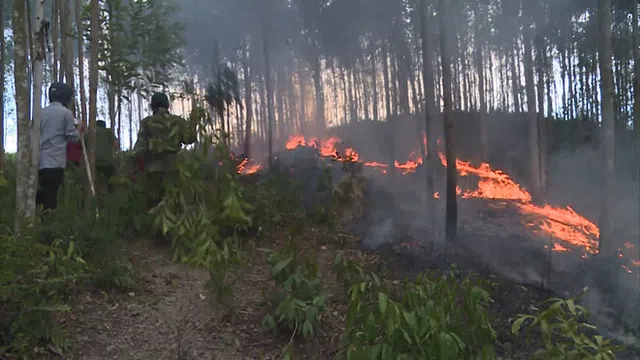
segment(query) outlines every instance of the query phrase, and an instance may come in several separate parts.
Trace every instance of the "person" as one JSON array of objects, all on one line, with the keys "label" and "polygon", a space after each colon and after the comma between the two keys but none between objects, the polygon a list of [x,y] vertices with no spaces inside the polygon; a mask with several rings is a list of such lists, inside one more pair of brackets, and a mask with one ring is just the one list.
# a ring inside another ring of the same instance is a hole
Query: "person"
[{"label": "person", "polygon": [[114,173],[114,153],[118,146],[118,142],[112,130],[106,127],[106,123],[102,120],[98,120],[96,123],[96,151],[95,155],[96,167],[96,189],[99,193],[104,194],[104,190],[108,185],[110,179]]},{"label": "person", "polygon": [[69,141],[78,141],[80,136],[84,129],[82,123],[77,129],[73,113],[66,107],[71,103],[73,96],[73,91],[67,84],[56,82],[49,87],[48,94],[50,104],[42,110],[40,129],[40,152],[38,177],[39,187],[36,196],[36,204],[42,207],[43,213],[57,208],[57,200],[58,190],[63,182],[67,156],[67,145]]},{"label": "person", "polygon": [[163,93],[156,93],[152,96],[150,106],[153,114],[142,119],[134,148],[134,153],[140,163],[144,164],[143,172],[149,194],[149,207],[154,207],[161,201],[165,191],[164,180],[171,175],[177,175],[177,154],[183,145],[193,144],[196,140],[196,134],[195,127],[182,118],[169,113],[169,98]]}]

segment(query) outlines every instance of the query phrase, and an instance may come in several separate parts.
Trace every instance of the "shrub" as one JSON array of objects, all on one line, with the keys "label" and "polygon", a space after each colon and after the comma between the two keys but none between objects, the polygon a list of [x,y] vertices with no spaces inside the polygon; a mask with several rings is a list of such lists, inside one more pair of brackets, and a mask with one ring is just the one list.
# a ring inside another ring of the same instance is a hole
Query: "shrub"
[{"label": "shrub", "polygon": [[349,359],[488,359],[495,359],[493,344],[495,333],[488,318],[487,305],[491,300],[485,288],[487,284],[480,281],[475,285],[471,278],[458,279],[452,276],[434,277],[421,275],[413,282],[406,281],[396,301],[391,298],[390,289],[374,275],[371,281],[355,284],[349,290],[349,306],[346,323],[346,329],[342,339],[343,346],[339,356]]},{"label": "shrub", "polygon": [[622,350],[622,347],[613,344],[611,340],[600,336],[589,336],[584,334],[584,330],[593,331],[596,327],[587,323],[588,312],[585,308],[577,304],[575,299],[550,298],[544,302],[542,309],[534,309],[537,312],[533,315],[521,315],[514,321],[511,331],[515,334],[520,332],[524,325],[526,334],[530,335],[532,331],[537,330],[542,334],[544,348],[534,352],[534,359],[565,360],[611,360],[616,359],[616,353]]}]

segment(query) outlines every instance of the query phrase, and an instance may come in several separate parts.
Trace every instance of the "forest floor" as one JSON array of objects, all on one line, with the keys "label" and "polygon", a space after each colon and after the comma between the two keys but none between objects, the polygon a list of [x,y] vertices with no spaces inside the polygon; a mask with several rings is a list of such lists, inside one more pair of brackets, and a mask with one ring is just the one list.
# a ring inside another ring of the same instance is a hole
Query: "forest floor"
[{"label": "forest floor", "polygon": [[[290,340],[290,335],[284,334],[278,335],[262,329],[262,321],[267,312],[265,297],[275,285],[271,279],[265,253],[255,250],[250,254],[248,266],[242,267],[233,280],[233,297],[223,305],[215,300],[211,292],[205,289],[208,273],[187,266],[171,262],[170,249],[161,248],[143,241],[126,250],[139,275],[138,287],[127,293],[108,293],[101,291],[86,291],[75,296],[72,301],[73,312],[64,320],[72,337],[72,347],[65,359],[174,359],[178,360],[205,359],[280,359],[285,346]],[[342,251],[345,257],[356,259],[368,269],[385,272],[385,278],[403,280],[402,264],[406,260],[392,254],[362,251],[357,237],[322,228],[310,228],[301,240],[307,250],[317,252],[319,274],[325,285],[328,309],[321,321],[320,330],[315,338],[306,342],[296,341],[293,352],[293,358],[322,359],[333,359],[340,349],[340,336],[343,332],[347,307],[346,289],[338,283],[330,268],[337,252]],[[498,334],[497,347],[501,359],[529,359],[533,347],[522,338],[511,335],[511,322],[518,314],[528,312],[530,307],[539,303],[550,296],[548,292],[493,278],[496,285],[492,291],[493,302],[489,311]],[[261,239],[257,247],[276,249],[284,247],[285,234],[273,234],[267,239]]]}]

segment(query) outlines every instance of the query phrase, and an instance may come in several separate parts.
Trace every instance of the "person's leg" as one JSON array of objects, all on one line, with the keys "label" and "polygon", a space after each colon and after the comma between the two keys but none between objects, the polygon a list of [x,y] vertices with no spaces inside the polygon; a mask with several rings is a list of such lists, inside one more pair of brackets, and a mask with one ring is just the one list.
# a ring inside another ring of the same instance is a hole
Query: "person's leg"
[{"label": "person's leg", "polygon": [[43,211],[48,211],[57,208],[57,203],[58,190],[63,182],[64,176],[64,168],[51,168],[49,169],[41,169],[41,178],[42,182],[41,187],[42,189],[41,200],[43,208]]}]

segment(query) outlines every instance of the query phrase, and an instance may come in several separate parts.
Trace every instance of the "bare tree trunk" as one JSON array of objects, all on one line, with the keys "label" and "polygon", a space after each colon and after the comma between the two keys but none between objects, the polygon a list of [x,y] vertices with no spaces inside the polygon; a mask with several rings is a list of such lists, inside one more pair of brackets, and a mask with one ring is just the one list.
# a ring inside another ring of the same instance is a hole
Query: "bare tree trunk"
[{"label": "bare tree trunk", "polygon": [[536,105],[532,50],[531,37],[531,24],[529,20],[525,20],[523,27],[524,58],[525,81],[527,104],[527,113],[529,120],[529,153],[530,157],[529,170],[529,178],[531,182],[531,189],[534,196],[539,198],[541,189],[540,180],[540,176],[538,128],[538,120],[536,112]]},{"label": "bare tree trunk", "polygon": [[545,195],[546,181],[546,130],[544,114],[544,102],[545,98],[544,93],[545,86],[544,75],[545,71],[544,54],[546,51],[546,41],[542,33],[543,23],[539,16],[535,35],[537,82],[537,117],[539,148],[539,161],[540,189],[541,195]]},{"label": "bare tree trunk", "polygon": [[385,91],[384,97],[385,99],[386,117],[388,121],[392,113],[392,109],[390,91],[391,86],[389,76],[389,68],[388,61],[389,55],[387,51],[388,47],[385,43],[383,46],[382,56],[383,55],[382,62],[383,60],[383,73],[384,93]]},{"label": "bare tree trunk", "polygon": [[638,8],[638,0],[633,0],[632,4],[633,8],[633,14],[632,18],[633,24],[633,42],[634,74],[633,85],[634,83],[633,110],[634,113],[633,118],[634,129],[636,133],[636,146],[637,168],[634,172],[636,175],[636,179],[640,178],[640,43],[639,39],[640,35],[640,31],[638,27],[638,23],[640,15]]},{"label": "bare tree trunk", "polygon": [[378,97],[377,77],[378,73],[377,66],[376,49],[374,46],[371,55],[371,66],[373,97],[373,103],[372,101],[373,109],[373,120],[378,122],[379,118],[379,110],[378,101],[379,95]]},{"label": "bare tree trunk", "polygon": [[419,17],[421,37],[422,55],[422,64],[424,95],[424,106],[425,128],[427,143],[425,147],[422,141],[420,141],[424,153],[426,151],[425,158],[426,171],[427,211],[426,217],[429,225],[433,225],[435,220],[434,187],[434,175],[436,167],[437,152],[436,143],[436,136],[433,125],[436,117],[434,99],[432,57],[431,48],[429,42],[429,35],[428,26],[426,18],[427,5],[425,4],[426,0],[420,0],[419,7]]},{"label": "bare tree trunk", "polygon": [[53,81],[59,81],[59,60],[58,40],[60,31],[59,14],[59,2],[63,0],[53,0],[51,8],[52,10],[52,28],[51,32],[52,52],[52,71]]},{"label": "bare tree trunk", "polygon": [[324,133],[326,124],[325,121],[325,107],[324,94],[322,80],[322,76],[321,61],[318,56],[313,62],[314,67],[313,72],[315,89],[316,109],[316,131],[318,136]]},{"label": "bare tree trunk", "polygon": [[443,99],[444,106],[443,113],[445,148],[445,155],[447,163],[446,200],[446,213],[445,234],[448,241],[455,241],[457,237],[457,172],[454,137],[453,132],[452,109],[451,70],[451,63],[448,47],[450,43],[448,35],[447,22],[449,18],[446,10],[447,6],[444,0],[438,0],[437,4],[438,9],[439,36],[441,61],[442,67]]},{"label": "bare tree trunk", "polygon": [[[64,63],[66,83],[75,91],[74,64],[73,36],[72,31],[73,17],[71,4],[71,0],[58,0],[62,5],[60,17],[61,23],[62,52],[64,55]],[[75,102],[71,101],[69,107],[75,117],[76,115]]]},{"label": "bare tree trunk", "polygon": [[482,40],[480,32],[480,19],[482,19],[480,12],[480,6],[478,3],[475,8],[474,21],[474,48],[476,67],[478,78],[479,94],[480,112],[479,116],[480,124],[481,149],[482,161],[489,161],[489,150],[486,117],[487,108],[485,94],[485,84],[484,65],[482,49]]},{"label": "bare tree trunk", "polygon": [[[16,184],[16,196],[17,214],[24,216],[33,215],[28,207],[28,192],[30,173],[31,151],[30,116],[31,116],[30,105],[30,86],[28,54],[29,50],[27,28],[25,24],[28,18],[27,7],[28,0],[15,0],[12,17],[12,21],[14,38],[13,40],[15,93],[18,143]],[[19,231],[20,227],[19,219],[16,219],[16,230]]]},{"label": "bare tree trunk", "polygon": [[4,4],[0,6],[0,175],[3,175],[5,160],[5,153],[4,149],[5,143],[4,131],[5,127],[5,119],[4,115],[5,103],[5,82],[6,44],[4,34],[5,30],[4,13]]},{"label": "bare tree trunk", "polygon": [[[91,174],[95,174],[96,131],[97,111],[98,70],[99,38],[100,21],[99,16],[100,7],[99,0],[90,0],[90,52],[89,75],[89,109],[87,154],[89,159],[89,169]],[[86,199],[91,199],[91,193]],[[113,129],[113,118],[111,126]]]},{"label": "bare tree trunk", "polygon": [[273,126],[274,119],[273,88],[270,64],[269,41],[268,41],[270,33],[270,19],[266,18],[270,15],[265,13],[263,16],[263,50],[265,73],[265,80],[266,86],[268,126],[267,130],[268,152],[268,165],[271,170],[273,167]]},{"label": "bare tree trunk", "polygon": [[[300,116],[299,114],[300,119],[299,121],[300,127],[299,132],[304,135],[306,128],[305,123],[306,125],[306,89],[305,74],[303,74],[303,70],[302,66],[298,63],[298,73],[300,97],[300,108],[299,106]],[[337,90],[335,93],[337,98]]]},{"label": "bare tree trunk", "polygon": [[602,127],[601,151],[602,159],[602,184],[601,193],[600,234],[599,253],[606,258],[615,257],[616,249],[613,243],[614,231],[615,227],[614,222],[615,164],[615,129],[613,101],[614,95],[614,89],[612,69],[612,40],[611,36],[612,16],[611,0],[599,0],[599,52],[601,81]]},{"label": "bare tree trunk", "polygon": [[510,63],[511,63],[510,69],[511,68],[512,87],[514,110],[516,112],[520,112],[521,108],[519,94],[520,81],[517,72],[516,60],[516,56],[517,52],[515,48],[516,48],[517,40],[513,39],[513,47],[511,50],[509,55],[506,55],[511,59]]},{"label": "bare tree trunk", "polygon": [[[87,125],[87,103],[85,87],[84,59],[84,47],[83,36],[78,36],[77,39],[78,63],[79,79],[79,87],[81,103],[81,108],[82,120],[85,125]],[[75,0],[75,11],[76,27],[77,33],[82,34],[83,32],[82,28],[81,15],[83,1],[79,0]]]},{"label": "bare tree trunk", "polygon": [[243,61],[244,81],[245,91],[246,123],[244,145],[244,152],[246,157],[251,157],[251,136],[253,116],[252,82],[252,77],[251,70],[249,65],[251,53],[251,45],[247,43],[247,49],[243,53],[244,56]]},{"label": "bare tree trunk", "polygon": [[31,161],[30,166],[29,179],[26,190],[26,210],[25,214],[29,217],[35,216],[36,210],[36,194],[38,186],[38,176],[40,148],[40,132],[42,101],[42,89],[44,74],[44,68],[43,68],[46,51],[46,38],[44,14],[44,6],[45,0],[37,0],[35,10],[35,23],[33,24],[34,44],[34,53],[32,53],[33,71],[33,105],[30,140],[31,152]]}]

